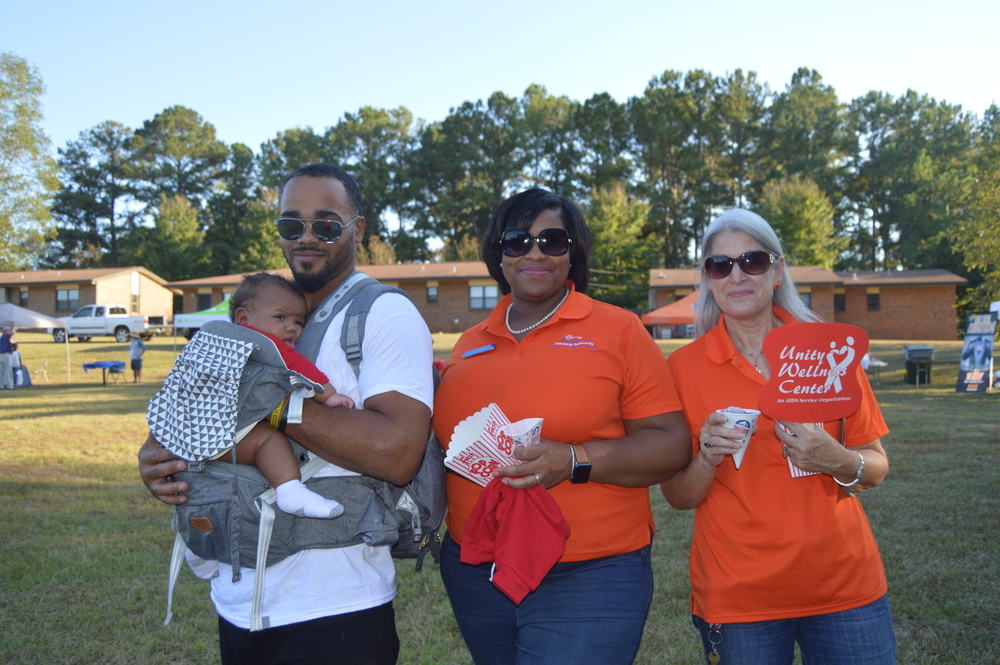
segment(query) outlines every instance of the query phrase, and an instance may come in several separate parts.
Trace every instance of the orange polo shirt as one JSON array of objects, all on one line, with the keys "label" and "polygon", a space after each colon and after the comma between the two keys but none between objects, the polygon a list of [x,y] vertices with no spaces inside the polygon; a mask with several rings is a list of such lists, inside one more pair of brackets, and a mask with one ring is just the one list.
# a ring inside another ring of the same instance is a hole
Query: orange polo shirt
[{"label": "orange polo shirt", "polygon": [[[503,298],[486,321],[466,331],[457,343],[435,396],[434,427],[439,440],[447,448],[456,424],[493,402],[497,404],[512,422],[531,417],[544,417],[542,437],[566,443],[622,438],[625,434],[623,421],[645,418],[682,409],[664,357],[636,315],[575,292],[570,281],[571,294],[555,316],[518,343],[505,327],[504,316],[512,297]],[[633,551],[649,544],[654,527],[647,488],[627,488],[596,482],[574,485],[567,480],[550,489],[572,531],[561,561],[581,561]],[[450,470],[447,475],[448,530],[458,543],[483,488]],[[496,344],[494,348],[464,357],[467,352]]]},{"label": "orange polo shirt", "polygon": [[[692,613],[711,623],[747,622],[799,617],[852,609],[873,602],[886,594],[887,586],[880,554],[860,501],[849,497],[829,474],[792,478],[772,421],[762,414],[739,469],[728,459],[717,468],[715,479],[705,500],[696,508],[694,537],[691,552]],[[721,317],[718,326],[668,358],[691,432],[693,455],[699,448],[698,434],[709,414],[728,405],[756,409],[765,378],[735,349]],[[864,399],[858,412],[847,418],[845,443],[848,447],[868,443],[889,433],[863,370],[858,369]],[[841,436],[841,420],[825,423],[823,428],[839,441]],[[774,307],[774,313],[786,324],[796,323],[786,311]]]}]

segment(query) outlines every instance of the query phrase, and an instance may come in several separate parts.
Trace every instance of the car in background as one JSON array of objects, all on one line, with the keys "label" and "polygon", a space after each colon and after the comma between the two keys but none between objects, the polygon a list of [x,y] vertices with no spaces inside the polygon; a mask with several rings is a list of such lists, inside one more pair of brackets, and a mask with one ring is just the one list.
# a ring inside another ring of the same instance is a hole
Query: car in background
[{"label": "car in background", "polygon": [[62,343],[69,337],[76,337],[81,341],[89,341],[92,337],[113,336],[115,340],[122,343],[127,342],[131,334],[135,334],[145,340],[150,340],[155,334],[164,334],[170,330],[170,326],[166,325],[162,317],[155,317],[151,322],[150,317],[142,315],[130,316],[124,306],[116,304],[107,305],[87,305],[82,307],[69,317],[60,317],[58,320],[64,323],[64,328],[55,329],[51,331],[55,342]]}]

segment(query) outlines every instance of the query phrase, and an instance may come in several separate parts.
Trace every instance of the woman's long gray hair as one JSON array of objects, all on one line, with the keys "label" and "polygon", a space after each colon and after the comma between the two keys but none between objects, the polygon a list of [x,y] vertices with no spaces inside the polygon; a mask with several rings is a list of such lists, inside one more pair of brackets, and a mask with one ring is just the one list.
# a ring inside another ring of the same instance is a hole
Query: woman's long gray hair
[{"label": "woman's long gray hair", "polygon": [[[759,215],[744,209],[730,209],[714,220],[707,229],[702,240],[700,254],[700,275],[699,298],[695,319],[695,335],[699,336],[711,330],[718,322],[721,312],[713,296],[709,294],[709,279],[703,265],[704,259],[711,254],[711,246],[714,239],[718,234],[742,231],[762,245],[764,249],[779,257],[784,257],[779,239],[770,225]],[[817,322],[823,320],[808,307],[799,296],[786,264],[780,290],[774,291],[772,303],[787,311],[798,321]]]}]

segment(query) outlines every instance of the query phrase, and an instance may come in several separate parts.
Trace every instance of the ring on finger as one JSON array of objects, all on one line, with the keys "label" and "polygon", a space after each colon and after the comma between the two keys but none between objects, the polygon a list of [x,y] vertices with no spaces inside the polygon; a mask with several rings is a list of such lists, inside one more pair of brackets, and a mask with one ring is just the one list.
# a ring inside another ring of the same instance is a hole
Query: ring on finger
[{"label": "ring on finger", "polygon": [[540,478],[537,473],[533,474],[533,475],[535,478],[538,485],[542,485],[541,484]]},{"label": "ring on finger", "polygon": [[703,442],[703,444],[706,448],[710,448],[714,445],[711,443],[712,437],[711,435],[707,440]]}]

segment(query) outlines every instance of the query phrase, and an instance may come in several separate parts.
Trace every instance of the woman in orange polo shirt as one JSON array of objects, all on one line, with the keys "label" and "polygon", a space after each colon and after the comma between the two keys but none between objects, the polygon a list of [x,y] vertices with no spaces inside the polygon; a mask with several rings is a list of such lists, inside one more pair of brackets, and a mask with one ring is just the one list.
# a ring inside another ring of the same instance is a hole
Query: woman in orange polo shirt
[{"label": "woman in orange polo shirt", "polygon": [[[741,434],[720,425],[725,419],[714,411],[731,406],[757,409],[759,395],[772,371],[761,351],[765,334],[777,326],[820,319],[802,303],[783,261],[780,241],[764,219],[746,210],[729,210],[712,223],[703,237],[700,297],[695,325],[700,338],[669,356],[669,363],[692,435],[692,463],[660,486],[669,503],[677,509],[695,509],[695,532],[691,551],[692,613],[709,662],[752,665],[791,664],[796,641],[805,665],[895,664],[895,642],[884,571],[877,545],[856,493],[880,484],[888,470],[888,460],[879,438],[889,433],[863,371],[858,370],[865,400],[856,414],[811,431],[799,423],[783,423],[788,433],[762,414],[739,469],[727,458],[738,450]],[[789,460],[808,475],[792,471]]]},{"label": "woman in orange polo shirt", "polygon": [[[649,556],[653,524],[647,486],[665,480],[688,462],[688,433],[665,359],[634,313],[588,298],[590,233],[577,209],[569,201],[539,188],[513,195],[496,210],[482,239],[481,254],[504,296],[486,321],[468,330],[457,343],[435,396],[434,428],[440,441],[447,447],[456,424],[493,402],[513,421],[534,417],[544,418],[541,443],[515,450],[522,464],[498,469],[499,481],[519,491],[541,484],[558,505],[571,531],[563,555],[534,589],[517,604],[491,584],[492,564],[473,565],[460,562],[460,546],[483,488],[455,473],[447,473],[448,533],[442,551],[440,570],[461,632],[477,665],[578,664],[612,665],[634,661],[651,600],[653,582]],[[530,556],[535,542],[507,543]]]}]

